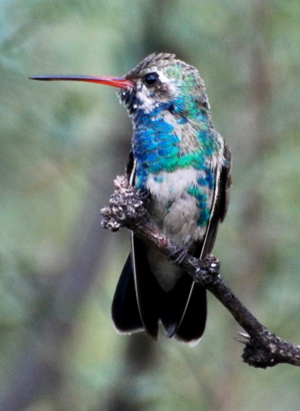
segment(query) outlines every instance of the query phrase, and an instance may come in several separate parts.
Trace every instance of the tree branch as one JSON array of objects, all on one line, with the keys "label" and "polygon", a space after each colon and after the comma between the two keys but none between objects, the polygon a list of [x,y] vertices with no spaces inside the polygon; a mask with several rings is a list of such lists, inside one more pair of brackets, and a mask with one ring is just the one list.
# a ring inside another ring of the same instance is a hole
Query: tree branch
[{"label": "tree branch", "polygon": [[218,259],[210,255],[202,261],[187,254],[180,262],[176,261],[176,256],[180,255],[183,250],[159,231],[149,217],[145,207],[146,197],[130,186],[125,176],[118,176],[115,181],[116,190],[110,198],[109,207],[103,208],[101,212],[103,217],[102,226],[112,231],[117,231],[121,227],[125,227],[133,231],[144,240],[150,242],[163,254],[169,259],[183,268],[191,275],[196,282],[204,286],[224,305],[247,334],[241,333],[245,347],[242,357],[245,362],[254,367],[263,368],[274,366],[280,363],[285,363],[300,366],[300,346],[294,345],[275,335],[262,325],[238,299],[220,276],[220,263]]}]

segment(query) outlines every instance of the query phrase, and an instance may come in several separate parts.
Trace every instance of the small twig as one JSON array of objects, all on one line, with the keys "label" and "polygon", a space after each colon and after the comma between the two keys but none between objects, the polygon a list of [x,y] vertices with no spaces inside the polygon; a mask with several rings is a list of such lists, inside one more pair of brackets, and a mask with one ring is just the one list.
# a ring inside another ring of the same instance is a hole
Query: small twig
[{"label": "small twig", "polygon": [[121,227],[126,227],[134,232],[144,240],[150,242],[163,254],[185,269],[193,278],[196,282],[204,286],[224,305],[247,334],[240,334],[244,339],[245,348],[242,357],[245,362],[254,367],[265,368],[284,363],[300,366],[300,347],[292,344],[276,336],[260,323],[239,300],[225,283],[220,274],[220,261],[211,255],[203,260],[197,259],[187,254],[180,262],[176,261],[176,255],[180,254],[181,248],[156,229],[155,225],[150,219],[144,206],[145,198],[131,186],[123,175],[115,180],[116,190],[110,198],[109,206],[101,210],[103,218],[102,223],[104,228],[116,231]]}]

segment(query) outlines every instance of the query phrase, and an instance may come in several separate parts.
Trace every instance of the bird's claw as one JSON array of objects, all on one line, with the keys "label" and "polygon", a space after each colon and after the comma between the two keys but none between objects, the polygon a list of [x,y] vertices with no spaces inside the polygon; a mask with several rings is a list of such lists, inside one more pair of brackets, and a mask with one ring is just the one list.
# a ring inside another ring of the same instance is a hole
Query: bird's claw
[{"label": "bird's claw", "polygon": [[188,253],[188,248],[186,247],[182,247],[178,249],[177,249],[171,253],[168,259],[173,261],[172,262],[175,264],[179,264],[182,263],[182,262]]}]

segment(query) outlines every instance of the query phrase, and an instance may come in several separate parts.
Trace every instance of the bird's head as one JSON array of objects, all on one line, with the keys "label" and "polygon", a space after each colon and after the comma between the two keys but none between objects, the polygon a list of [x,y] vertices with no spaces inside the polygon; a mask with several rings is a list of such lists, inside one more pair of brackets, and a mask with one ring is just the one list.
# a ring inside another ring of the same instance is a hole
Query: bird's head
[{"label": "bird's head", "polygon": [[119,94],[120,99],[126,107],[130,115],[134,118],[138,113],[151,114],[155,115],[160,111],[166,111],[175,115],[184,116],[194,118],[200,111],[208,111],[210,107],[206,93],[204,83],[200,76],[198,71],[193,67],[176,58],[174,54],[164,53],[155,53],[148,56],[143,60],[132,70],[123,77],[97,76],[69,75],[45,75],[32,77],[30,79],[52,81],[81,81],[102,84],[116,87],[120,89]]},{"label": "bird's head", "polygon": [[174,54],[162,53],[150,55],[143,60],[132,70],[124,78],[132,82],[132,86],[119,91],[120,98],[127,108],[130,115],[134,115],[135,112],[140,110],[146,113],[157,113],[158,110],[167,110],[173,114],[188,114],[194,110],[198,111],[201,108],[209,110],[209,105],[205,89],[204,83],[196,69],[180,60],[176,59]]}]

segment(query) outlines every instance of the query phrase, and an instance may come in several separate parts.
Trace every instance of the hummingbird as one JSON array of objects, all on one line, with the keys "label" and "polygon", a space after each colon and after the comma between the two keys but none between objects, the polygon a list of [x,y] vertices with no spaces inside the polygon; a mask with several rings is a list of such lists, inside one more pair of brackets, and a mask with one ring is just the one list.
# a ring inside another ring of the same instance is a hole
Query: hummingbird
[{"label": "hummingbird", "polygon": [[[177,244],[182,251],[179,260],[188,253],[202,260],[212,251],[220,222],[224,220],[228,206],[231,183],[231,154],[226,142],[213,126],[210,108],[204,82],[196,68],[176,58],[172,53],[153,53],[145,58],[133,69],[122,77],[67,75],[52,75],[31,77],[36,80],[70,80],[97,83],[117,87],[120,101],[124,104],[132,121],[133,129],[132,146],[126,170],[129,183],[146,196],[147,210],[157,229]],[[191,276],[180,267],[168,260],[156,249],[131,232],[131,250],[120,276],[112,303],[112,318],[118,332],[128,334],[144,330],[157,340],[160,322],[168,336],[193,346],[199,342],[204,332],[207,315],[206,289],[194,282]]]}]

